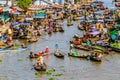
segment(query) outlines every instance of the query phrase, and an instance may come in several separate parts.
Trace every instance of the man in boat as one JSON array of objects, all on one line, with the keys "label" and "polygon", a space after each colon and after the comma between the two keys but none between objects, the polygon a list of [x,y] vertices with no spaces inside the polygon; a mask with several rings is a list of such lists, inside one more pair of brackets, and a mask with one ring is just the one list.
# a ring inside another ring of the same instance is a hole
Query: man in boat
[{"label": "man in boat", "polygon": [[58,43],[56,43],[55,46],[55,54],[58,54],[59,56],[58,47]]}]

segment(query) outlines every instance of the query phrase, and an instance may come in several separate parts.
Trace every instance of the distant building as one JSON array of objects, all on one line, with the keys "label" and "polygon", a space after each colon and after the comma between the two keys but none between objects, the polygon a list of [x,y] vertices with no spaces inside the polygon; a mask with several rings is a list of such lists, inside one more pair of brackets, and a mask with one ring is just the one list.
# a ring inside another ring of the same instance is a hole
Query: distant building
[{"label": "distant building", "polygon": [[[0,0],[0,5],[5,5],[6,4],[6,0]],[[8,2],[8,6],[12,6],[12,2],[9,0]]]},{"label": "distant building", "polygon": [[44,5],[56,3],[57,4],[64,5],[64,0],[35,0],[34,3],[35,4],[44,4]]}]

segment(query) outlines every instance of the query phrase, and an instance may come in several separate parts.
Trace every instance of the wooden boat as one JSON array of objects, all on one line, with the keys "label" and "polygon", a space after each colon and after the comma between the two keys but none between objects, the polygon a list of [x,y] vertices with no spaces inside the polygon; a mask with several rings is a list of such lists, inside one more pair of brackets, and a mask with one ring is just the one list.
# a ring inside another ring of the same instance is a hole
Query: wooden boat
[{"label": "wooden boat", "polygon": [[35,39],[29,39],[28,42],[37,42],[39,40]]},{"label": "wooden boat", "polygon": [[30,36],[22,36],[18,38],[22,39],[30,39],[32,37]]},{"label": "wooden boat", "polygon": [[113,50],[117,52],[120,52],[120,43],[111,43],[110,46],[112,49]]},{"label": "wooden boat", "polygon": [[81,46],[75,45],[74,44],[74,48],[82,50],[88,51],[90,50],[86,47],[79,45]]},{"label": "wooden boat", "polygon": [[56,32],[60,31],[56,28],[52,30],[54,31],[52,32]]},{"label": "wooden boat", "polygon": [[101,62],[102,60],[102,56],[103,58],[102,54],[103,52],[99,50],[93,50],[95,51],[90,53],[92,54],[86,58],[94,61]]},{"label": "wooden boat", "polygon": [[48,34],[52,34],[52,31],[49,31]]},{"label": "wooden boat", "polygon": [[29,55],[30,58],[38,58],[40,56],[36,54],[32,54],[34,55]]},{"label": "wooden boat", "polygon": [[6,46],[5,48],[9,48],[13,46],[13,42],[12,44]]},{"label": "wooden boat", "polygon": [[13,36],[13,39],[30,39],[32,37],[30,36],[20,36],[22,37],[18,36]]},{"label": "wooden boat", "polygon": [[84,30],[84,28],[80,25],[78,25],[78,29],[80,30]]},{"label": "wooden boat", "polygon": [[35,66],[34,64],[34,69],[37,71],[46,71],[47,66],[46,65],[44,62],[43,65]]},{"label": "wooden boat", "polygon": [[77,54],[77,56],[73,56],[72,53],[68,53],[68,57],[69,56],[80,58],[87,58],[88,56],[88,54]]},{"label": "wooden boat", "polygon": [[63,54],[59,52],[55,52],[54,55],[55,56],[59,58],[64,58],[64,55]]},{"label": "wooden boat", "polygon": [[68,23],[67,26],[72,26],[73,24],[72,23]]},{"label": "wooden boat", "polygon": [[13,43],[9,45],[1,46],[0,48],[3,49],[11,48],[13,45]]},{"label": "wooden boat", "polygon": [[69,20],[67,26],[72,26],[74,24],[70,21]]},{"label": "wooden boat", "polygon": [[61,26],[59,29],[59,32],[64,32],[64,30]]},{"label": "wooden boat", "polygon": [[101,62],[102,60],[102,58],[97,57],[93,56],[90,56],[90,60],[97,61],[97,62]]},{"label": "wooden boat", "polygon": [[120,52],[120,49],[118,48],[111,47],[113,51]]},{"label": "wooden boat", "polygon": [[115,5],[116,7],[120,7],[120,3],[116,3]]}]

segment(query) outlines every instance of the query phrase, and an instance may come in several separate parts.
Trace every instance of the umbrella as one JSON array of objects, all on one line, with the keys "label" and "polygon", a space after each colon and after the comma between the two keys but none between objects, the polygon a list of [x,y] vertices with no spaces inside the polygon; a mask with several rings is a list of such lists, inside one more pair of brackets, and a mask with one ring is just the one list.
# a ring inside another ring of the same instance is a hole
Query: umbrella
[{"label": "umbrella", "polygon": [[95,36],[101,33],[99,31],[95,31],[90,33],[90,34],[94,36]]},{"label": "umbrella", "polygon": [[13,26],[18,25],[18,22],[14,22],[10,25]]}]

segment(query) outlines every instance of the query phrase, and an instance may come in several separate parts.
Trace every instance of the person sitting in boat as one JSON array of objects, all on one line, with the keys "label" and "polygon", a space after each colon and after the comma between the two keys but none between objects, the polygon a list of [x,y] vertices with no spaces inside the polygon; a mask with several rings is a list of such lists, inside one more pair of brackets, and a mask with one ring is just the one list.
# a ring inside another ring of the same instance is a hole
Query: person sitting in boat
[{"label": "person sitting in boat", "polygon": [[32,50],[30,53],[30,57],[34,57]]},{"label": "person sitting in boat", "polygon": [[101,57],[104,55],[100,54],[98,56],[99,58],[103,58]]},{"label": "person sitting in boat", "polygon": [[75,39],[78,39],[79,37],[76,33],[74,36]]},{"label": "person sitting in boat", "polygon": [[79,45],[80,44],[80,40],[78,39],[75,40],[75,45]]},{"label": "person sitting in boat", "polygon": [[21,45],[22,48],[27,48],[25,44],[23,42]]},{"label": "person sitting in boat", "polygon": [[40,56],[43,56],[44,53],[41,51],[39,53]]},{"label": "person sitting in boat", "polygon": [[95,53],[95,57],[98,57],[98,53]]},{"label": "person sitting in boat", "polygon": [[39,60],[40,64],[40,66],[43,65],[43,60],[44,62],[43,56],[40,56]]},{"label": "person sitting in boat", "polygon": [[90,50],[91,48],[91,43],[92,45],[91,40],[88,40],[86,43],[87,46]]}]

